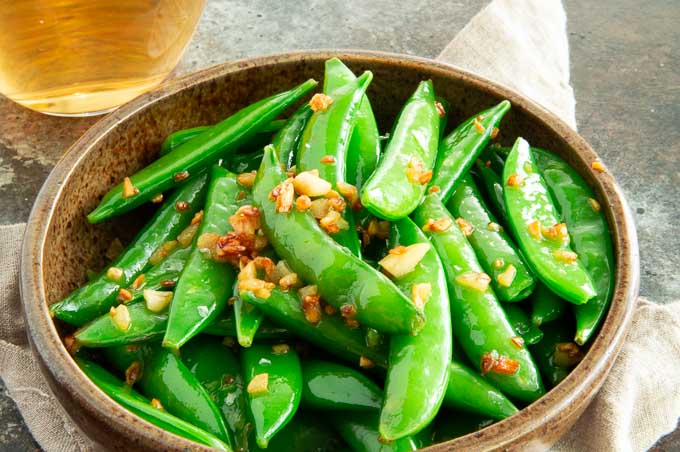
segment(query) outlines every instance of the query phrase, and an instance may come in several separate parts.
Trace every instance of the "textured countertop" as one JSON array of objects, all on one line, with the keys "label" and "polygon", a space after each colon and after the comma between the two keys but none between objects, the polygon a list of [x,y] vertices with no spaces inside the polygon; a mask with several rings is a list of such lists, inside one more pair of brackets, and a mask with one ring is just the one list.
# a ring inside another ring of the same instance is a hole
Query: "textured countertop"
[{"label": "textured countertop", "polygon": [[[600,155],[623,189],[637,220],[641,257],[641,294],[662,304],[680,295],[680,227],[680,126],[680,59],[673,57],[680,39],[680,3],[675,0],[603,0],[596,2],[566,0],[572,69],[572,79],[577,101],[578,130]],[[372,1],[267,1],[210,0],[195,35],[176,71],[181,74],[233,59],[299,49],[326,48],[350,48],[371,49],[435,57],[471,17],[485,5],[486,1],[422,0],[418,2]],[[72,143],[95,122],[96,118],[66,119],[41,115],[18,106],[0,95],[0,225],[26,221],[34,198],[51,169]],[[33,450],[38,448],[0,382],[0,450]],[[680,450],[680,430],[675,431],[659,443],[659,450]]]}]

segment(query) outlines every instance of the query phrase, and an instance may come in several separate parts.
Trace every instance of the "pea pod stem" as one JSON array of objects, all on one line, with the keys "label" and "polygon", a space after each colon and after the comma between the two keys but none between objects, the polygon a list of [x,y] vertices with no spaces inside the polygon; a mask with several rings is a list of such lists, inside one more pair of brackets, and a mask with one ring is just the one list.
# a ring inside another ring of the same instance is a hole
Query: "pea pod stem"
[{"label": "pea pod stem", "polygon": [[[406,294],[416,293],[419,287],[426,288],[427,296],[422,300],[425,304],[425,314],[428,320],[418,335],[393,335],[390,340],[389,364],[385,388],[385,397],[381,412],[379,430],[382,437],[388,440],[393,440],[417,433],[433,419],[443,400],[447,386],[452,345],[451,316],[447,288],[446,277],[439,257],[427,238],[408,217],[391,224],[389,243],[390,248],[423,244],[427,246],[428,250],[413,270],[395,281],[396,285]],[[436,353],[431,353],[436,348]]]},{"label": "pea pod stem", "polygon": [[167,431],[190,440],[224,451],[232,451],[231,447],[216,436],[185,421],[165,411],[152,406],[150,402],[106,370],[93,362],[80,358],[76,358],[76,362],[86,375],[107,395],[126,409],[147,421]]},{"label": "pea pod stem", "polygon": [[88,215],[88,221],[96,223],[110,217],[124,213],[148,201],[155,196],[173,187],[187,174],[191,175],[216,162],[220,157],[224,158],[232,154],[239,146],[301,97],[316,85],[315,80],[309,80],[294,88],[259,101],[243,109],[189,141],[184,143],[168,154],[160,158],[130,177],[129,181],[137,194],[129,195],[124,189],[124,184],[120,184],[109,191],[95,210]]},{"label": "pea pod stem", "polygon": [[[477,284],[484,281],[483,272],[473,250],[438,197],[433,193],[425,197],[423,202],[414,213],[413,219],[424,231],[433,244],[441,259],[446,274],[451,304],[451,315],[453,331],[469,359],[481,370],[483,361],[498,355],[511,359],[519,365],[514,371],[502,372],[490,371],[486,374],[486,378],[505,393],[516,399],[529,402],[536,400],[544,391],[540,376],[531,356],[526,348],[513,345],[512,338],[516,335],[497,299],[489,286]],[[439,221],[441,226],[433,230],[427,225],[432,223],[428,220]]]},{"label": "pea pod stem", "polygon": [[241,187],[233,174],[218,166],[213,166],[210,187],[202,220],[194,239],[193,249],[179,278],[170,307],[167,329],[163,341],[163,346],[173,349],[178,349],[192,337],[219,315],[226,305],[235,276],[234,271],[229,264],[216,262],[202,252],[196,245],[198,238],[204,233],[214,233],[222,235],[232,230],[229,219],[238,209],[241,202],[237,200]]},{"label": "pea pod stem", "polygon": [[424,315],[389,279],[352,254],[347,248],[336,243],[318,224],[309,212],[292,209],[286,213],[277,211],[276,203],[269,198],[272,191],[286,179],[272,148],[268,147],[265,151],[261,168],[258,173],[253,191],[253,199],[261,213],[262,227],[276,254],[286,261],[291,268],[303,281],[317,286],[319,294],[324,301],[338,308],[352,309],[360,323],[386,333],[397,333],[416,334],[424,325]]},{"label": "pea pod stem", "polygon": [[[591,279],[580,261],[569,245],[569,236],[562,233],[557,209],[553,203],[544,179],[538,170],[528,143],[523,138],[518,138],[506,160],[503,173],[504,189],[504,199],[508,214],[508,222],[529,266],[545,285],[566,300],[576,304],[584,304],[596,295]],[[554,237],[547,236],[543,232],[545,228],[555,228]]]},{"label": "pea pod stem", "polygon": [[[51,306],[50,311],[52,316],[72,325],[81,326],[107,312],[116,304],[120,289],[129,286],[149,265],[149,258],[163,244],[176,238],[183,229],[189,224],[195,213],[203,204],[208,184],[208,174],[201,174],[192,178],[175,190],[138,234],[133,241],[105,271],[94,280],[73,292],[63,300]],[[190,209],[180,210],[176,209],[176,203],[181,201],[186,202]],[[107,275],[112,268],[121,274],[115,279]]]},{"label": "pea pod stem", "polygon": [[436,107],[432,81],[422,81],[402,109],[384,154],[375,171],[361,190],[361,204],[376,216],[390,220],[396,220],[406,217],[417,207],[425,192],[437,154],[437,147],[439,135],[440,118]]}]

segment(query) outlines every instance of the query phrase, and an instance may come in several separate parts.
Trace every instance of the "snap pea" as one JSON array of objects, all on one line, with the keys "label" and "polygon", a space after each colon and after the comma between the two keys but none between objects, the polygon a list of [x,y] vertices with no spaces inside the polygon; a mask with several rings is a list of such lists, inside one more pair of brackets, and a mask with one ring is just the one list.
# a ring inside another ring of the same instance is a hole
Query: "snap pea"
[{"label": "snap pea", "polygon": [[[335,96],[332,103],[326,109],[316,111],[310,118],[301,137],[297,161],[297,167],[298,171],[318,170],[321,178],[331,183],[336,191],[339,183],[345,183],[345,168],[348,148],[358,109],[365,92],[372,79],[372,73],[366,72],[354,81],[335,91]],[[344,210],[343,215],[349,226],[332,235],[333,239],[340,244],[348,248],[354,255],[359,256],[361,252],[359,240],[354,225],[351,206]]]},{"label": "snap pea", "polygon": [[[255,345],[242,351],[241,356],[243,372],[248,386],[248,404],[250,415],[253,421],[257,446],[266,449],[270,439],[288,423],[295,413],[299,405],[302,386],[302,374],[299,358],[295,350],[285,344],[273,345]],[[264,383],[256,384],[264,376]]]},{"label": "snap pea", "polygon": [[572,342],[574,335],[574,331],[569,322],[563,321],[551,322],[542,326],[544,337],[542,341],[532,346],[531,350],[544,377],[552,388],[560,383],[570,372],[573,367],[579,362],[582,357],[582,353],[578,345]]},{"label": "snap pea", "polygon": [[443,399],[447,388],[448,370],[452,355],[452,344],[451,317],[447,288],[446,277],[439,257],[427,238],[408,217],[391,224],[389,243],[390,248],[420,244],[427,244],[428,250],[413,270],[394,282],[404,293],[413,294],[419,286],[426,285],[428,289],[423,301],[425,305],[425,314],[428,320],[418,335],[395,335],[390,338],[390,349],[384,401],[381,409],[379,430],[382,437],[387,440],[393,440],[417,433],[433,419]]},{"label": "snap pea", "polygon": [[553,239],[544,236],[542,229],[559,225],[558,213],[552,201],[544,180],[535,164],[529,144],[523,138],[518,138],[506,160],[503,174],[505,203],[508,213],[508,222],[529,266],[548,288],[566,300],[576,304],[583,304],[595,296],[596,292],[588,274],[569,246],[569,237],[558,232],[557,237]]},{"label": "snap pea", "polygon": [[614,261],[612,243],[606,219],[597,198],[583,178],[566,162],[554,154],[540,149],[532,148],[536,162],[568,228],[574,250],[590,276],[597,292],[596,296],[584,305],[575,306],[576,328],[575,342],[582,345],[590,339],[607,312],[614,286]]},{"label": "snap pea", "polygon": [[473,175],[479,184],[484,188],[484,192],[489,203],[491,209],[499,220],[500,225],[507,226],[506,220],[507,214],[503,197],[503,185],[501,177],[493,168],[486,166],[485,162],[478,159],[475,163],[475,171]]},{"label": "snap pea", "polygon": [[234,287],[234,316],[236,323],[236,332],[238,343],[243,347],[250,347],[264,317],[263,313],[257,308],[243,299],[240,295],[237,287]]},{"label": "snap pea", "polygon": [[233,174],[218,166],[214,166],[211,171],[211,181],[202,220],[194,239],[193,249],[179,278],[170,307],[167,329],[163,341],[163,346],[176,350],[218,316],[224,308],[231,293],[231,289],[234,279],[234,271],[229,264],[215,262],[194,245],[201,235],[207,233],[216,233],[222,235],[232,230],[229,219],[238,209],[242,202],[237,200],[239,194],[242,189]]},{"label": "snap pea", "polygon": [[294,272],[304,281],[316,285],[322,299],[338,308],[343,306],[350,307],[356,312],[356,320],[365,325],[386,333],[417,333],[424,324],[424,315],[389,279],[352,254],[347,248],[338,244],[323,231],[311,214],[293,209],[287,213],[277,212],[276,205],[269,197],[272,190],[285,180],[285,175],[279,164],[272,147],[267,147],[253,188],[253,200],[260,210],[263,230],[278,256],[285,260]]},{"label": "snap pea", "polygon": [[425,192],[437,154],[440,120],[436,106],[432,81],[422,81],[404,106],[399,116],[383,156],[376,169],[361,190],[361,204],[376,216],[390,220],[397,220],[407,216],[417,207]]},{"label": "snap pea", "polygon": [[[300,143],[301,138],[307,123],[312,115],[312,111],[309,104],[305,104],[297,110],[286,123],[282,129],[274,136],[272,143],[277,152],[278,157],[280,162],[286,165],[286,168],[290,168],[295,164],[296,156]],[[251,169],[257,170],[258,166]]]},{"label": "snap pea", "polygon": [[450,103],[444,98],[436,95],[436,103],[438,103],[437,108],[440,118],[439,134],[439,138],[440,142],[444,139],[444,135],[446,131],[448,124],[449,115],[450,107]]},{"label": "snap pea", "polygon": [[437,194],[441,200],[446,201],[452,193],[461,176],[467,173],[477,158],[486,146],[494,130],[498,125],[511,106],[509,101],[505,100],[497,105],[482,112],[475,116],[468,119],[457,127],[440,143],[430,187],[439,187]]},{"label": "snap pea", "polygon": [[413,451],[419,448],[412,437],[405,437],[389,443],[381,439],[378,430],[379,418],[377,413],[363,412],[354,412],[350,413],[344,412],[328,412],[329,418],[334,428],[351,448],[355,452],[393,452]]},{"label": "snap pea", "polygon": [[[195,127],[179,130],[168,135],[161,145],[159,156],[163,156],[169,153],[182,144],[199,135],[212,127],[213,126],[199,126]],[[262,127],[255,135],[252,140],[256,142],[263,139],[267,139],[271,138],[272,133],[276,133],[283,127],[286,122],[285,118],[280,120],[274,120]],[[247,142],[243,147],[256,147]]]},{"label": "snap pea", "polygon": [[568,309],[567,303],[555,294],[542,283],[538,283],[531,297],[532,310],[531,317],[532,323],[538,327],[545,323],[555,320],[563,316]]},{"label": "snap pea", "polygon": [[244,379],[241,374],[241,367],[239,361],[230,348],[225,345],[218,338],[205,336],[197,336],[185,344],[181,350],[181,357],[183,362],[205,389],[220,410],[230,429],[234,434],[234,445],[237,450],[247,450],[248,421],[247,404]]},{"label": "snap pea", "polygon": [[314,413],[304,413],[299,410],[288,424],[272,438],[266,450],[269,452],[322,452],[345,451],[347,450],[346,446],[341,438],[321,419]]},{"label": "snap pea", "polygon": [[[105,348],[104,353],[108,361],[120,371],[125,373],[128,380],[135,375],[132,381],[139,385],[143,393],[148,397],[157,399],[168,412],[215,435],[230,445],[232,444],[231,436],[220,411],[201,384],[176,355],[161,347],[155,346],[124,346]],[[133,367],[137,372],[132,372]]]},{"label": "snap pea", "polygon": [[360,329],[352,329],[346,326],[343,319],[338,315],[322,315],[318,323],[312,324],[305,317],[299,296],[291,291],[285,292],[276,287],[267,299],[256,298],[251,292],[245,292],[241,295],[245,300],[257,306],[265,315],[284,327],[293,334],[302,338],[341,358],[353,363],[358,363],[361,357],[367,358],[377,366],[387,368],[387,352],[384,346],[374,347],[368,347],[364,339],[364,335]]},{"label": "snap pea", "polygon": [[125,408],[143,419],[167,431],[190,440],[224,451],[232,451],[231,447],[216,436],[185,421],[161,409],[155,407],[145,398],[100,366],[90,361],[76,357],[76,362],[83,372],[105,393],[111,398]]},{"label": "snap pea", "polygon": [[[487,368],[486,378],[505,393],[516,399],[529,402],[536,400],[544,391],[540,376],[531,356],[525,347],[517,347],[512,340],[516,335],[496,297],[488,285],[473,250],[458,227],[454,227],[452,218],[435,193],[427,196],[414,213],[414,221],[426,229],[425,233],[433,244],[443,263],[448,283],[453,331],[469,359],[481,370],[483,363]],[[431,223],[427,220],[438,222],[434,232],[427,225]],[[519,366],[500,366],[506,359]]]},{"label": "snap pea", "polygon": [[452,214],[457,217],[457,221],[475,252],[480,263],[485,271],[491,278],[491,283],[495,293],[501,301],[515,302],[525,298],[533,291],[535,280],[523,260],[521,255],[494,216],[489,212],[483,199],[470,175],[463,175],[446,205]]},{"label": "snap pea", "polygon": [[453,361],[449,365],[449,381],[443,401],[443,406],[481,415],[500,420],[515,414],[519,411],[506,396],[483,378],[463,364]]},{"label": "snap pea", "polygon": [[302,405],[313,409],[335,411],[379,411],[382,401],[382,392],[375,383],[356,370],[332,362],[311,360],[302,363],[302,370],[303,382],[301,400]]},{"label": "snap pea", "polygon": [[517,334],[523,338],[525,344],[530,345],[537,343],[543,338],[543,334],[541,330],[536,327],[529,319],[524,311],[518,305],[505,305],[503,308],[510,323]]},{"label": "snap pea", "polygon": [[258,169],[261,163],[263,152],[262,150],[254,152],[245,154],[240,154],[233,157],[229,162],[227,166],[229,170],[237,174],[253,171]]},{"label": "snap pea", "polygon": [[272,120],[316,85],[315,81],[309,80],[292,89],[272,96],[252,104],[212,127],[193,139],[184,143],[168,154],[160,158],[130,177],[129,180],[138,193],[131,196],[124,196],[123,184],[119,184],[106,194],[97,208],[87,216],[89,222],[96,223],[110,217],[129,211],[174,186],[188,174],[193,174],[217,161],[220,157],[225,158],[235,151],[238,146],[250,138],[263,126]]},{"label": "snap pea", "polygon": [[[49,307],[51,315],[71,325],[80,326],[107,312],[115,304],[121,287],[126,287],[149,266],[149,258],[164,243],[174,239],[188,225],[195,213],[202,206],[207,187],[208,175],[202,174],[195,176],[179,187],[175,191],[156,212],[152,218],[137,235],[133,241],[98,278],[71,293],[63,300]],[[189,209],[178,210],[175,204],[180,201],[188,202]],[[112,274],[112,268],[123,273],[115,281],[106,274]]]},{"label": "snap pea", "polygon": [[[347,151],[345,174],[346,181],[355,186],[359,191],[376,167],[381,151],[378,127],[368,98],[365,94],[355,115],[355,123]],[[324,92],[333,98],[341,91],[344,86],[355,81],[357,77],[339,59],[333,58],[326,61],[325,66]]]},{"label": "snap pea", "polygon": [[143,298],[144,290],[167,290],[168,287],[172,288],[176,285],[178,278],[187,260],[191,253],[191,247],[184,247],[178,246],[169,253],[165,258],[155,265],[145,273],[142,282],[137,285],[133,284],[127,287],[132,296],[128,304],[139,299]]},{"label": "snap pea", "polygon": [[[203,329],[200,333],[211,335],[226,337],[236,337],[236,324],[233,312],[224,313]],[[260,325],[255,335],[255,339],[259,340],[274,339],[288,339],[291,335],[287,329],[271,323],[265,318]]]}]

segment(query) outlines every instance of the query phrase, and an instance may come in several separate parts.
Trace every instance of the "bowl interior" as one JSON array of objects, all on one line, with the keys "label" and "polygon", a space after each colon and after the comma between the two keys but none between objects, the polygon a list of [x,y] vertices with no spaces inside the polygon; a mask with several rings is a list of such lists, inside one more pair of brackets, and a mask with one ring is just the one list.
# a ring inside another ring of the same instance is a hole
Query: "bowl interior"
[{"label": "bowl interior", "polygon": [[[597,157],[584,141],[564,124],[534,104],[512,92],[449,66],[420,59],[361,52],[313,52],[269,57],[218,66],[167,84],[123,107],[98,123],[81,138],[59,164],[44,186],[32,214],[24,250],[23,291],[26,314],[32,340],[57,392],[77,392],[69,395],[99,415],[115,414],[111,427],[116,430],[129,423],[130,417],[89,386],[59,342],[59,337],[66,329],[49,321],[46,306],[58,301],[85,281],[88,269],[100,270],[105,262],[105,253],[114,236],[128,241],[149,213],[143,210],[96,225],[88,224],[84,215],[93,209],[108,189],[155,158],[161,143],[168,134],[179,129],[214,123],[252,102],[311,78],[322,81],[324,59],[339,55],[356,73],[370,69],[375,75],[368,92],[382,132],[388,132],[403,103],[422,79],[432,78],[437,93],[451,102],[449,129],[468,117],[506,98],[514,104],[502,123],[500,141],[510,145],[517,136],[523,136],[533,145],[550,149],[564,158],[584,176],[602,202],[611,227],[617,258],[617,288],[609,317],[590,353],[567,381],[585,366],[593,373],[604,356],[617,352],[637,288],[635,278],[630,278],[630,269],[635,270],[635,238],[624,202],[610,176],[593,174],[589,164]],[[563,385],[563,393],[543,398],[540,408],[532,406],[518,415],[482,431],[474,441],[487,440],[510,444],[514,441],[508,432],[516,432],[522,423],[541,416],[546,419],[563,409],[564,400],[600,384],[586,378]],[[154,435],[161,445],[174,436],[152,429],[133,433],[147,439]],[[106,410],[91,407],[91,396],[106,404]],[[191,444],[177,440],[172,447]],[[578,416],[576,411],[565,410],[570,417]],[[452,442],[449,446],[464,446],[464,442]]]}]

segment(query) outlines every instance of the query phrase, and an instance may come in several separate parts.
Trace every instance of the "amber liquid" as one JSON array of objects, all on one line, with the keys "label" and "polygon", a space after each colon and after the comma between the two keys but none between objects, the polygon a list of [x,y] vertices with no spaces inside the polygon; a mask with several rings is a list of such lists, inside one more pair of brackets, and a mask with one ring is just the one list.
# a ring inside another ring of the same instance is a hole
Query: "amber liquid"
[{"label": "amber liquid", "polygon": [[177,63],[196,26],[204,5],[204,0],[0,0],[0,93],[29,108],[51,114],[66,115],[84,115],[105,112],[154,87],[166,77]]}]

